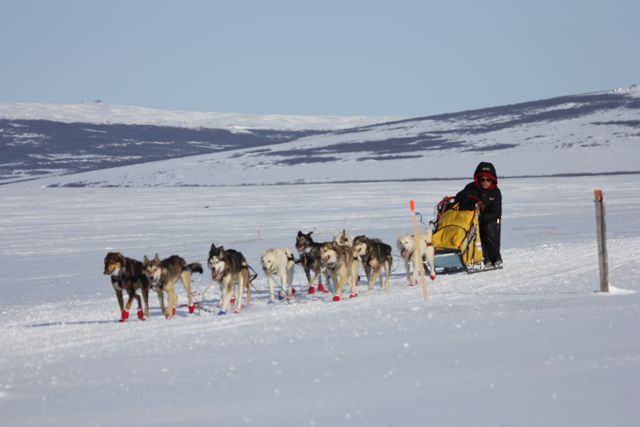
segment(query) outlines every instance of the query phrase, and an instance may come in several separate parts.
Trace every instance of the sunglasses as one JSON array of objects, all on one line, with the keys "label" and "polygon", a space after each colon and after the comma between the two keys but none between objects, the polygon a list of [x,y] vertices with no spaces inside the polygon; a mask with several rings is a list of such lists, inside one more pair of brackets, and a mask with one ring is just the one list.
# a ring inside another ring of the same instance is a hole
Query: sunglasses
[{"label": "sunglasses", "polygon": [[481,178],[480,177],[479,182],[494,182],[490,179],[486,178]]}]

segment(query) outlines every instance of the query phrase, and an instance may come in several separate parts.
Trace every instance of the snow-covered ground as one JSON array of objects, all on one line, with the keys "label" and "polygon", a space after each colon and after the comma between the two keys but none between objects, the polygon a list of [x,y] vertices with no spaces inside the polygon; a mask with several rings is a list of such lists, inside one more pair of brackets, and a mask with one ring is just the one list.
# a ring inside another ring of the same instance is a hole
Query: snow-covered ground
[{"label": "snow-covered ground", "polygon": [[[253,304],[239,314],[220,317],[208,312],[189,316],[183,306],[170,322],[161,316],[154,296],[150,320],[118,323],[118,308],[108,277],[102,275],[104,253],[117,250],[131,257],[179,254],[188,260],[204,262],[211,242],[242,250],[257,271],[261,252],[268,247],[293,246],[296,232],[314,230],[318,240],[328,239],[339,228],[392,242],[412,227],[407,204],[412,197],[427,219],[439,198],[456,193],[466,181],[206,188],[45,188],[15,184],[0,187],[0,270],[0,412],[3,426],[215,425],[304,426],[635,426],[640,415],[640,342],[638,338],[640,291],[640,200],[638,175],[563,178],[511,179],[500,182],[504,197],[503,246],[504,270],[472,275],[441,276],[429,284],[430,300],[423,303],[421,289],[407,287],[397,255],[390,291],[359,289],[360,297],[333,304],[327,295],[306,296],[304,274],[297,268],[293,282],[300,294],[297,303],[266,304],[266,280],[259,274]],[[608,216],[611,294],[599,294],[593,195],[594,188],[603,188]],[[200,293],[211,283],[207,273],[195,276],[194,289]],[[211,309],[219,296],[215,288],[204,296]],[[507,165],[496,163],[499,173]]]}]

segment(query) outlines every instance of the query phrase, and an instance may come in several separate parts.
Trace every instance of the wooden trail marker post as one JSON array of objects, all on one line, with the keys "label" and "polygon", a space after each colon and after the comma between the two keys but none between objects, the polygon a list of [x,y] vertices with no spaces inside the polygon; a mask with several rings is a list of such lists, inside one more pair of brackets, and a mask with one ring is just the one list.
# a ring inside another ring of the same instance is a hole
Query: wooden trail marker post
[{"label": "wooden trail marker post", "polygon": [[599,263],[600,291],[608,293],[609,289],[608,258],[606,242],[606,213],[604,205],[602,190],[596,189],[594,192],[594,199],[596,211],[596,219]]},{"label": "wooden trail marker post", "polygon": [[413,254],[414,258],[414,265],[417,266],[420,278],[423,294],[423,298],[426,303],[429,297],[428,293],[427,284],[423,263],[419,249],[420,248],[419,233],[415,209],[415,203],[413,199],[410,202],[410,210],[412,218],[413,225],[414,247],[415,249]]}]

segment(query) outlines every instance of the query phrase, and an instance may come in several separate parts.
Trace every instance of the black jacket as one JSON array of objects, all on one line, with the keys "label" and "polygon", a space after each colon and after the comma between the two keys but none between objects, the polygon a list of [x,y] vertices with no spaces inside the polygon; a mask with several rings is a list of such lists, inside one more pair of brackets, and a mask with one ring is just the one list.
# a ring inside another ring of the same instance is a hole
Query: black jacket
[{"label": "black jacket", "polygon": [[[498,180],[495,168],[490,162],[481,162],[477,167],[474,173],[474,182],[470,183],[461,191],[455,196],[455,201],[459,203],[461,210],[473,210],[477,203],[480,209],[480,213],[479,222],[485,222],[495,221],[501,218],[502,212],[502,198],[500,189],[497,186]],[[492,180],[492,184],[487,190],[483,190],[479,181],[480,178],[488,178]]]},{"label": "black jacket", "polygon": [[480,213],[479,222],[485,222],[494,221],[501,218],[502,212],[502,197],[500,189],[496,187],[484,191],[478,186],[476,182],[472,182],[464,186],[466,187],[455,196],[455,201],[460,203],[460,210],[473,210],[478,202],[480,209]]}]

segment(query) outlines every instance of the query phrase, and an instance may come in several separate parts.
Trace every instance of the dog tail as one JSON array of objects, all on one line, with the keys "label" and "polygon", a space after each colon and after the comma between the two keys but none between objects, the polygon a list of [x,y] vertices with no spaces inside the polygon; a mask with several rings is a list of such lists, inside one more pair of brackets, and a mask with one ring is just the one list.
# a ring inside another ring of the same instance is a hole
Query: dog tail
[{"label": "dog tail", "polygon": [[191,263],[186,266],[186,271],[188,271],[191,273],[198,273],[202,274],[203,273],[203,269],[201,264],[199,263]]}]

